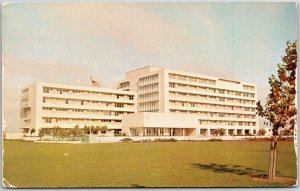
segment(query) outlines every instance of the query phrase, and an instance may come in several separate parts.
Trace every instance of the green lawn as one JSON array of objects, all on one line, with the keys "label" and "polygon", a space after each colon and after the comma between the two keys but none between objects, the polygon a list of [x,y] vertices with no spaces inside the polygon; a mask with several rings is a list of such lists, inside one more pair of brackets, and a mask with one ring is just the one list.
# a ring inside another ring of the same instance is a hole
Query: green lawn
[{"label": "green lawn", "polygon": [[[122,143],[100,144],[70,144],[38,143],[19,141],[4,141],[4,178],[12,185],[19,187],[143,187],[248,187],[291,186],[291,184],[285,183],[278,183],[258,182],[252,181],[248,174],[267,174],[268,170],[269,148],[269,142],[164,142],[142,143]],[[285,177],[296,177],[296,160],[293,143],[278,143],[278,151],[277,175]]]}]

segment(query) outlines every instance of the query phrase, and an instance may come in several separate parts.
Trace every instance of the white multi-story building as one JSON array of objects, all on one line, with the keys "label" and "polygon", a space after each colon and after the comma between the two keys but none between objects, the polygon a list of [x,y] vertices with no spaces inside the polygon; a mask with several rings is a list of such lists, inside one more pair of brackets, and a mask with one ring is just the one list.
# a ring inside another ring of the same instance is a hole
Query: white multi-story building
[{"label": "white multi-story building", "polygon": [[20,115],[21,119],[21,128],[23,129],[23,133],[31,133],[33,128],[37,136],[39,128],[51,128],[55,127],[66,128],[74,128],[77,124],[81,129],[85,126],[102,126],[106,125],[108,129],[112,131],[116,134],[121,132],[121,114],[128,114],[136,112],[136,92],[109,89],[105,89],[97,87],[90,87],[66,85],[50,83],[36,83],[27,87],[22,90]]},{"label": "white multi-story building", "polygon": [[215,77],[201,75],[155,67],[146,67],[132,71],[127,72],[125,80],[115,82],[115,89],[104,89],[97,87],[86,87],[47,83],[36,83],[22,90],[21,107],[21,127],[24,133],[30,133],[34,128],[37,135],[39,128],[52,128],[58,126],[62,128],[73,128],[77,125],[82,128],[86,126],[106,126],[116,134],[122,131],[131,136],[211,136],[221,129],[225,129],[225,135],[240,135],[257,134],[259,127],[256,111],[257,89],[256,84],[222,79]]},{"label": "white multi-story building", "polygon": [[[258,130],[258,117],[256,114],[257,88],[256,84],[252,83],[222,79],[215,77],[207,76],[155,67],[146,67],[128,72],[126,72],[126,79],[115,83],[115,88],[121,90],[137,92],[137,112],[153,112],[158,114],[139,114],[123,115],[123,119],[122,126],[127,134],[139,136],[152,135],[186,135],[188,128],[188,135],[205,136],[209,136],[214,133],[218,129],[224,129],[226,135],[238,135],[257,134]],[[178,126],[174,127],[171,121],[175,120],[177,116],[179,125],[181,120],[193,121],[188,126],[186,122],[184,127]],[[197,126],[192,119],[182,117],[184,113],[194,117],[197,122]],[[144,119],[145,120],[132,120],[133,115]],[[169,114],[181,114],[174,116]],[[157,122],[161,119],[161,123]],[[150,124],[156,124],[155,126]]]}]

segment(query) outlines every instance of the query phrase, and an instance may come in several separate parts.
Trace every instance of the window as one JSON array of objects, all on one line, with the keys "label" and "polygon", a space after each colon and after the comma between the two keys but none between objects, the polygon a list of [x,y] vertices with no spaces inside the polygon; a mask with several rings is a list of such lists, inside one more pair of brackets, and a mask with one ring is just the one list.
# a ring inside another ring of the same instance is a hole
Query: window
[{"label": "window", "polygon": [[110,116],[111,114],[111,112],[109,111],[104,111],[104,115],[106,115]]},{"label": "window", "polygon": [[123,108],[124,106],[124,104],[122,103],[115,103],[115,107]]},{"label": "window", "polygon": [[243,88],[249,90],[254,90],[254,86],[243,85]]},{"label": "window", "polygon": [[120,84],[121,88],[127,87],[130,86],[130,82],[125,82]]},{"label": "window", "polygon": [[49,88],[44,87],[43,90],[44,93],[49,93]]},{"label": "window", "polygon": [[49,118],[45,118],[45,123],[51,123],[51,119]]},{"label": "window", "polygon": [[175,84],[174,83],[170,83],[169,85],[171,88],[175,88]]},{"label": "window", "polygon": [[219,90],[220,95],[221,94],[224,94],[224,90]]}]

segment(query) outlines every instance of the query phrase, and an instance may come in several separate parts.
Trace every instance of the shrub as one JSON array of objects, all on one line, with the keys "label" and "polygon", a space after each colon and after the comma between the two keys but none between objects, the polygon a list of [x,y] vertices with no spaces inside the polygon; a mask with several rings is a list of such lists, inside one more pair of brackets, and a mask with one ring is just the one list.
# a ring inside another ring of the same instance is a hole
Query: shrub
[{"label": "shrub", "polygon": [[155,139],[154,142],[177,142],[177,140],[173,138],[169,139]]},{"label": "shrub", "polygon": [[126,142],[132,142],[134,141],[130,138],[125,138],[119,141]]},{"label": "shrub", "polygon": [[214,142],[217,141],[223,141],[220,139],[209,139],[211,140],[207,140],[210,141]]},{"label": "shrub", "polygon": [[258,134],[260,136],[264,136],[266,132],[265,129],[259,129]]}]

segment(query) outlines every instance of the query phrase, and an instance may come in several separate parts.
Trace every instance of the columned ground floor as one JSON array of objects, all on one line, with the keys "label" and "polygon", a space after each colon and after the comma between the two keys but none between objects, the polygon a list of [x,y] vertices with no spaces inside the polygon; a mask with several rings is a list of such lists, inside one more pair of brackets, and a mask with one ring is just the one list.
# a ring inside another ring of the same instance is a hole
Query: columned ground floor
[{"label": "columned ground floor", "polygon": [[139,128],[130,128],[130,136],[195,136],[196,134],[196,128],[151,128],[141,127]]},{"label": "columned ground floor", "polygon": [[256,135],[258,130],[254,129],[228,129],[208,128],[171,128],[151,127],[137,127],[133,128],[129,128],[129,136],[245,136]]},{"label": "columned ground floor", "polygon": [[258,133],[257,130],[258,129],[241,129],[237,128],[227,129],[220,130],[219,128],[200,128],[199,136],[216,136],[220,135],[221,130],[224,136],[239,136],[256,135]]},{"label": "columned ground floor", "polygon": [[194,115],[179,114],[169,113],[153,113],[141,112],[143,113],[126,114],[122,115],[122,133],[128,136],[172,136],[195,137],[228,136],[238,136],[257,135],[258,131],[258,126],[247,126],[217,125],[208,125],[200,124],[199,121],[198,116]]}]

